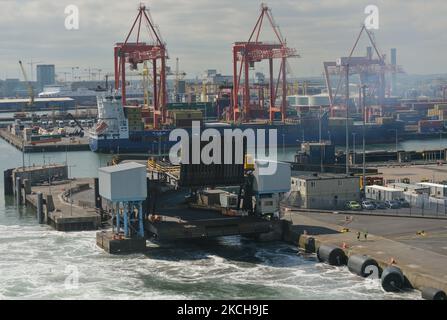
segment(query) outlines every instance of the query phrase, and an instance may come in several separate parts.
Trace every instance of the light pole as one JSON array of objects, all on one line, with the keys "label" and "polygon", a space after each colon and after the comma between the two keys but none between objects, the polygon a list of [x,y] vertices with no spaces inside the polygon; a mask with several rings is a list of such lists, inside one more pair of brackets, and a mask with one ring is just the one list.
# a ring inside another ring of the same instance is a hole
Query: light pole
[{"label": "light pole", "polygon": [[283,153],[283,157],[285,157],[285,134],[282,134],[282,145]]},{"label": "light pole", "polygon": [[68,166],[69,170],[69,177],[68,177],[70,182],[69,185],[69,191],[70,207],[70,216],[72,216],[72,207],[73,203],[72,196],[72,182],[71,169],[72,167],[76,167],[76,165],[70,165]]},{"label": "light pole", "polygon": [[25,171],[25,158],[24,143],[24,139],[22,139],[22,171]]},{"label": "light pole", "polygon": [[395,133],[395,146],[396,156],[398,152],[398,130],[396,129],[394,129]]},{"label": "light pole", "polygon": [[366,186],[366,141],[365,136],[366,116],[366,90],[367,86],[363,84],[362,88],[362,92],[363,92],[362,96],[362,100],[363,108],[362,107],[363,112],[363,116],[362,137],[363,157],[362,166],[362,179],[363,193],[365,196]]},{"label": "light pole", "polygon": [[345,134],[346,138],[346,148],[345,152],[346,162],[345,160],[346,166],[346,175],[349,175],[349,127],[348,123],[349,117],[349,64],[346,64],[345,68],[346,70],[346,107],[346,130]]},{"label": "light pole", "polygon": [[356,134],[358,134],[354,132],[352,133],[353,139],[353,165],[356,165]]},{"label": "light pole", "polygon": [[91,81],[91,76],[92,68],[89,67],[88,69],[84,69],[85,72],[88,72],[89,76],[89,81]]},{"label": "light pole", "polygon": [[440,131],[440,143],[439,156],[439,160],[440,162],[444,161],[442,159],[442,131]]},{"label": "light pole", "polygon": [[322,108],[320,105],[319,116],[319,142],[321,145],[322,141]]},{"label": "light pole", "polygon": [[51,157],[47,157],[48,159],[48,176],[49,190],[49,194],[51,194],[51,177],[50,173],[51,167],[51,163],[50,161]]},{"label": "light pole", "polygon": [[79,70],[79,67],[78,66],[70,68],[72,69],[72,82],[74,82],[76,78],[75,77],[75,70]]}]

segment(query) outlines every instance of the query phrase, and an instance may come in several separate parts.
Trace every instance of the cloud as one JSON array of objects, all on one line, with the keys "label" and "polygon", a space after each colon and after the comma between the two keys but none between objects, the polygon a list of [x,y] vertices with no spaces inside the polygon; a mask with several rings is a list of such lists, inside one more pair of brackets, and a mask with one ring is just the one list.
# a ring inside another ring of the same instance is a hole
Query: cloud
[{"label": "cloud", "polygon": [[[303,58],[290,61],[294,75],[300,76],[321,74],[323,61],[347,55],[366,16],[363,11],[368,4],[376,4],[380,10],[380,30],[375,32],[378,45],[385,54],[391,47],[398,47],[399,61],[409,73],[434,73],[445,72],[443,52],[447,52],[447,35],[444,31],[446,26],[447,6],[444,0],[423,1],[419,0],[370,1],[348,0],[273,0],[268,3],[289,45],[298,49]],[[56,64],[58,72],[70,71],[72,66],[79,66],[83,70],[93,66],[111,72],[113,64],[113,46],[115,42],[123,41],[133,21],[140,1],[92,0],[0,0],[2,16],[0,22],[0,78],[20,76],[17,60],[28,61],[32,59]],[[152,16],[168,46],[172,65],[176,56],[180,58],[181,69],[194,76],[209,68],[215,68],[226,74],[231,74],[231,47],[233,42],[247,40],[259,14],[260,0],[238,0],[154,0],[149,3]],[[70,32],[64,28],[64,8],[70,4],[78,5],[80,12],[80,30]],[[363,39],[359,45],[359,53],[364,54],[366,43]],[[274,36],[267,28],[263,39],[269,40]]]}]

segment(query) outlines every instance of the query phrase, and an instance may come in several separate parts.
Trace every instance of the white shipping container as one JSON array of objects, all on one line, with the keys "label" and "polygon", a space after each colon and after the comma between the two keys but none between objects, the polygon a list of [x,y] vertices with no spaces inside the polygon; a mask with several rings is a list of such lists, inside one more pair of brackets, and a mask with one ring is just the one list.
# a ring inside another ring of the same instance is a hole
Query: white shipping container
[{"label": "white shipping container", "polygon": [[226,208],[236,207],[237,205],[238,196],[234,194],[225,192],[220,194],[220,201],[221,207]]},{"label": "white shipping container", "polygon": [[108,200],[116,202],[123,201],[144,201],[147,197],[147,192],[146,177],[147,173],[146,166],[133,162],[121,164],[114,166],[104,167],[99,169],[99,192],[101,196]]},{"label": "white shipping container", "polygon": [[[255,161],[254,180],[254,191],[259,194],[274,193],[284,193],[290,191],[291,185],[291,167],[289,163],[256,159]],[[276,170],[272,175],[263,174],[266,170],[268,166],[276,166]]]},{"label": "white shipping container", "polygon": [[279,205],[280,199],[278,194],[274,194],[271,196],[260,195],[256,197],[256,211],[257,213],[262,215],[267,214],[272,214],[279,211],[280,207]]},{"label": "white shipping container", "polygon": [[366,186],[365,190],[366,192],[366,198],[381,201],[404,199],[404,194],[403,190],[386,187],[375,185],[371,186]]},{"label": "white shipping container", "polygon": [[433,197],[442,198],[447,197],[447,185],[432,183],[418,183],[418,185],[428,187],[430,188],[430,195]]}]

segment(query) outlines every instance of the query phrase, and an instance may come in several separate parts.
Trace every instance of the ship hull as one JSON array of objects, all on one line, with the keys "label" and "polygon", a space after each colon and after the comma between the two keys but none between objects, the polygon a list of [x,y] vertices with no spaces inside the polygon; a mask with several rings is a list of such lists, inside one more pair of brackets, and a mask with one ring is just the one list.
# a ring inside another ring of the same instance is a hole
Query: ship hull
[{"label": "ship hull", "polygon": [[[152,131],[131,132],[128,139],[108,139],[90,138],[90,147],[92,151],[102,153],[137,153],[160,154],[167,154],[176,141],[169,141],[169,134],[172,130],[154,130]],[[309,122],[305,124],[278,124],[274,125],[264,124],[243,124],[235,126],[213,127],[223,135],[225,129],[240,129],[244,131],[247,129],[253,129],[256,135],[257,130],[264,130],[265,134],[265,146],[269,147],[269,134],[270,130],[276,130],[277,139],[276,144],[278,148],[289,147],[297,147],[302,142],[315,142],[320,140],[320,129],[318,123]],[[368,127],[365,131],[365,139],[367,144],[382,144],[395,142],[395,130],[398,130],[398,134],[401,134],[401,129],[394,127]],[[346,142],[346,129],[342,127],[333,128],[322,124],[321,131],[321,139],[325,140],[329,140],[336,145],[344,145]],[[361,126],[357,126],[349,128],[349,140],[351,145],[353,142],[353,137],[355,134],[357,144],[362,141],[363,130]],[[185,129],[190,132],[191,129]]]}]

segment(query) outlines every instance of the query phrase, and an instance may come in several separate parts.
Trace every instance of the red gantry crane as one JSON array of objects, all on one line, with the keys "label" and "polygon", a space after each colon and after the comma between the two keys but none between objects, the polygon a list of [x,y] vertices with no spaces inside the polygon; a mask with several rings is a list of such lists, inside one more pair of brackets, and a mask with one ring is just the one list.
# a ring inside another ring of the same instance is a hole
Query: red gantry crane
[{"label": "red gantry crane", "polygon": [[[141,4],[138,9],[138,14],[124,43],[116,43],[114,50],[115,84],[115,89],[118,90],[121,84],[122,97],[123,105],[126,105],[126,63],[130,65],[131,70],[136,70],[138,65],[147,61],[152,61],[153,103],[153,112],[154,116],[153,123],[154,128],[158,128],[160,123],[160,117],[163,124],[166,119],[166,107],[167,100],[166,77],[166,60],[168,57],[166,46],[161,37],[145,5]],[[141,27],[146,27],[151,39],[150,43],[140,41]],[[129,42],[129,40],[136,29],[136,42]],[[160,61],[160,71],[157,70],[157,61]]]},{"label": "red gantry crane", "polygon": [[[234,82],[232,112],[234,122],[242,121],[249,121],[252,117],[251,113],[250,94],[249,69],[254,68],[254,64],[263,60],[269,60],[269,97],[270,102],[269,111],[269,118],[271,123],[274,120],[276,112],[280,112],[283,123],[286,117],[286,104],[287,84],[286,73],[287,64],[286,59],[292,57],[299,57],[295,49],[288,48],[285,41],[282,36],[278,26],[275,23],[270,8],[263,4],[261,6],[261,13],[251,34],[247,42],[236,42],[233,46],[233,84]],[[264,19],[267,19],[271,26],[277,39],[278,43],[267,43],[258,41],[261,32]],[[273,68],[273,59],[280,59],[281,63],[276,85],[274,85]],[[280,81],[282,86],[282,103],[280,109],[275,106]],[[242,113],[239,103],[239,95],[242,95]],[[242,74],[244,74],[244,83],[241,85]],[[258,107],[253,105],[253,109]]]}]

